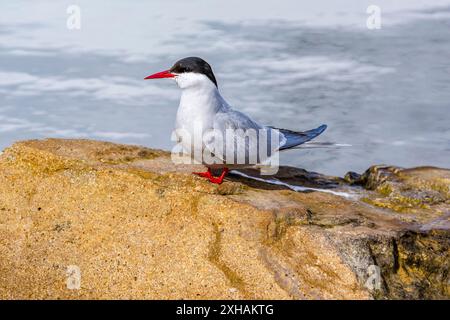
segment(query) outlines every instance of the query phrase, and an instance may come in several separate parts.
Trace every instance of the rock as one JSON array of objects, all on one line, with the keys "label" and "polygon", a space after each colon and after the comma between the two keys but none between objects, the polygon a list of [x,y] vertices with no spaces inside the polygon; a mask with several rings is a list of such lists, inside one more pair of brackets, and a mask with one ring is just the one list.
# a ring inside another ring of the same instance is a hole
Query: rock
[{"label": "rock", "polygon": [[346,175],[347,179],[353,184],[358,184],[369,190],[374,190],[375,192],[369,193],[361,200],[376,206],[393,210],[400,213],[409,213],[406,215],[398,216],[404,220],[416,222],[419,221],[423,223],[422,228],[429,229],[430,225],[427,223],[432,223],[432,227],[436,227],[436,223],[442,224],[447,230],[450,226],[449,222],[450,186],[450,170],[431,167],[422,167],[410,169],[405,169],[389,166],[373,166],[362,175],[353,180],[349,179],[350,173]]},{"label": "rock", "polygon": [[[449,230],[449,170],[434,168],[400,169],[372,168],[362,175],[350,174],[344,178],[330,177],[296,168],[282,167],[276,178],[286,183],[351,193],[353,197],[347,198],[324,192],[295,192],[286,188],[233,175],[219,187],[189,173],[202,168],[173,164],[167,152],[134,146],[128,146],[96,141],[48,139],[19,142],[3,151],[0,160],[0,299],[34,298],[45,299],[101,298],[162,299],[398,299],[449,298],[450,235]],[[245,170],[245,174],[256,175],[255,170]]]}]

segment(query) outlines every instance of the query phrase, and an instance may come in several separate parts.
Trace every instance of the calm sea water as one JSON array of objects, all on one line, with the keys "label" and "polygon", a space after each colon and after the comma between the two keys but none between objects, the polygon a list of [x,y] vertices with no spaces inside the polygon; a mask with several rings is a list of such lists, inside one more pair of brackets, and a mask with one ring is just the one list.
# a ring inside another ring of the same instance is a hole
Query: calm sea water
[{"label": "calm sea water", "polygon": [[[352,148],[299,150],[283,154],[282,163],[324,173],[341,175],[350,170],[362,171],[373,164],[383,163],[408,167],[422,165],[450,166],[450,1],[377,1],[381,9],[382,27],[378,31],[366,28],[367,6],[373,2],[359,1],[314,1],[313,5],[302,5],[295,1],[267,2],[243,1],[103,1],[13,1],[0,3],[0,149],[18,140],[50,137],[89,138],[142,145],[170,150],[173,145],[170,138],[180,93],[172,81],[142,81],[148,74],[169,68],[176,60],[188,56],[200,56],[212,64],[223,95],[233,106],[265,124],[297,130],[309,129],[325,123],[330,127],[318,140],[351,144]],[[74,3],[81,9],[81,30],[69,30],[66,25],[67,7]]]}]

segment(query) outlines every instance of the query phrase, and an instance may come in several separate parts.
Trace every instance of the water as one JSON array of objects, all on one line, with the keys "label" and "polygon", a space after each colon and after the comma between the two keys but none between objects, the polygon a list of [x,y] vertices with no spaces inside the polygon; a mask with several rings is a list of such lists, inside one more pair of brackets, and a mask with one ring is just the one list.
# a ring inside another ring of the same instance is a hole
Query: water
[{"label": "water", "polygon": [[142,81],[146,75],[169,68],[179,58],[193,55],[202,57],[212,64],[223,95],[233,106],[265,124],[292,129],[309,129],[326,122],[330,128],[317,140],[351,144],[348,148],[297,150],[283,154],[281,162],[328,174],[342,175],[349,170],[361,172],[371,165],[383,163],[408,167],[422,165],[450,167],[450,1],[377,1],[383,13],[381,30],[366,29],[366,8],[372,2],[353,0],[337,1],[330,6],[329,1],[316,1],[312,4],[299,5],[297,1],[267,2],[243,1],[129,1],[97,1],[76,1],[81,10],[81,30],[70,30],[66,28],[67,8],[74,1],[28,1],[2,1],[0,13],[0,149],[22,139],[53,137],[74,138],[89,138],[142,145],[170,150],[173,144],[170,139],[180,92],[170,80]]}]

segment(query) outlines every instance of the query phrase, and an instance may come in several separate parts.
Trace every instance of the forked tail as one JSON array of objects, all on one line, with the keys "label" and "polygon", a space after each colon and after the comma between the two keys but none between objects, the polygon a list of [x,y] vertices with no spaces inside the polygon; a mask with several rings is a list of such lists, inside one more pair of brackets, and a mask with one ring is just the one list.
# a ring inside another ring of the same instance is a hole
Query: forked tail
[{"label": "forked tail", "polygon": [[307,142],[313,139],[319,135],[327,129],[327,125],[323,124],[317,128],[301,132],[294,131],[285,129],[273,128],[278,130],[282,133],[286,140],[284,144],[279,148],[280,151],[288,149],[294,148]]}]

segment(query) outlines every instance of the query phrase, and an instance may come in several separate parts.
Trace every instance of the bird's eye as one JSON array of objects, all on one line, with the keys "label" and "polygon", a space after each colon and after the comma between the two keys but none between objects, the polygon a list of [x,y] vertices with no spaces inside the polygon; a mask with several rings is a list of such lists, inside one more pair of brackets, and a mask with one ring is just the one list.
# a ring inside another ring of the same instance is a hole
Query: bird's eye
[{"label": "bird's eye", "polygon": [[188,72],[192,72],[192,68],[187,66],[185,66],[178,64],[179,65],[175,65],[172,69],[172,72],[178,73],[179,74]]}]

